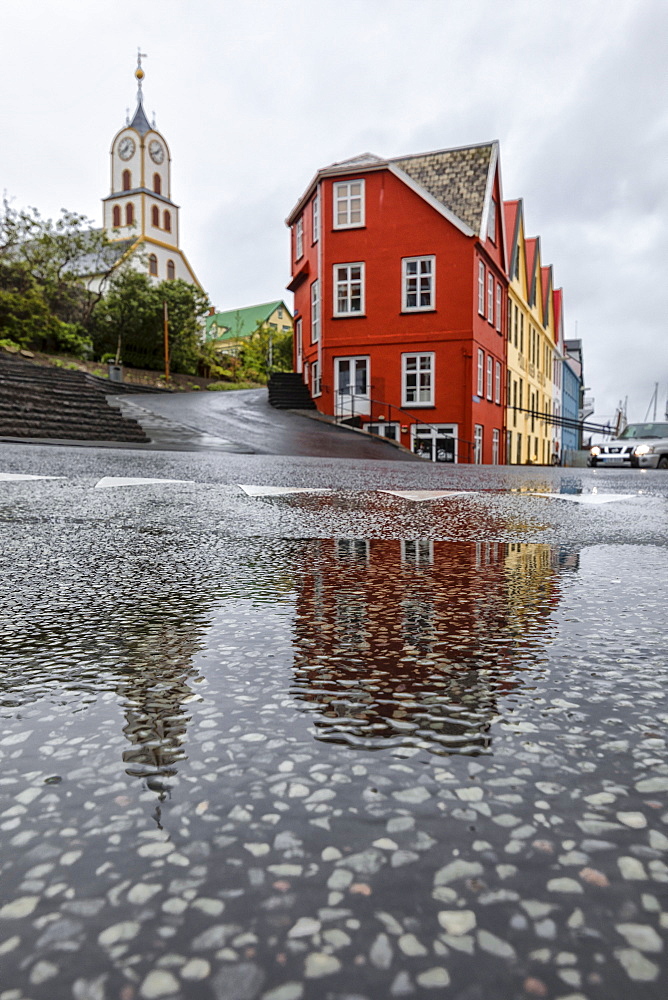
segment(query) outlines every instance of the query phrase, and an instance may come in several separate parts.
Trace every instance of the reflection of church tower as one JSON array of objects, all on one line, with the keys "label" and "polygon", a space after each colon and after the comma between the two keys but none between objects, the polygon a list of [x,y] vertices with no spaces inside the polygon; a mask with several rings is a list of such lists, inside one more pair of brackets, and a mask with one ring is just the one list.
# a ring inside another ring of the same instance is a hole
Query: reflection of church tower
[{"label": "reflection of church tower", "polygon": [[104,226],[113,240],[131,240],[135,247],[143,251],[136,266],[158,280],[182,279],[199,287],[199,282],[179,246],[179,208],[171,199],[170,153],[165,139],[147,119],[143,105],[142,83],[144,76],[140,52],[135,76],[138,82],[137,107],[133,118],[115,135],[111,149],[111,194],[103,199]]}]

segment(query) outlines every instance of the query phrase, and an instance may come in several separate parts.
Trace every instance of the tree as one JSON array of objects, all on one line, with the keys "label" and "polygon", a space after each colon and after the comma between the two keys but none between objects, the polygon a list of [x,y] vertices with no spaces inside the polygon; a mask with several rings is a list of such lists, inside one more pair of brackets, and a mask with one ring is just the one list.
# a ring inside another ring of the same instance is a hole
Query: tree
[{"label": "tree", "polygon": [[119,259],[119,245],[109,240],[105,230],[93,228],[92,222],[82,215],[63,209],[58,220],[43,219],[35,207],[19,210],[13,209],[5,196],[0,217],[0,263],[8,262],[30,275],[49,309],[55,317],[63,322],[87,327],[93,312],[100,300]]},{"label": "tree", "polygon": [[292,332],[282,332],[260,323],[249,337],[242,340],[239,352],[241,364],[240,372],[245,378],[261,382],[267,380],[272,371],[292,371]]},{"label": "tree", "polygon": [[111,280],[108,293],[96,309],[91,326],[94,348],[97,356],[116,354],[120,337],[122,361],[128,365],[160,370],[164,362],[163,339],[163,303],[167,302],[169,321],[170,366],[174,371],[190,374],[197,372],[201,354],[202,320],[209,307],[208,298],[200,289],[181,280],[167,281],[154,285],[147,276],[127,266],[116,274]]}]

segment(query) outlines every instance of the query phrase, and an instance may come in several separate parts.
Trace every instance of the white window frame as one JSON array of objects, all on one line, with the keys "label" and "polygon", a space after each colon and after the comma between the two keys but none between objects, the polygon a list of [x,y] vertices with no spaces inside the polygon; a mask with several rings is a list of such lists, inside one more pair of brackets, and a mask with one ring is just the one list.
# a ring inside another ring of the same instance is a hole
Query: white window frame
[{"label": "white window frame", "polygon": [[317,278],[311,285],[311,342],[316,344],[320,339],[320,300],[319,281]]},{"label": "white window frame", "polygon": [[311,363],[310,373],[311,381],[311,394],[313,398],[320,396],[322,391],[321,384],[320,362],[316,360]]},{"label": "white window frame", "polygon": [[495,363],[495,403],[500,405],[501,401],[501,364],[498,360]]},{"label": "white window frame", "polygon": [[[429,407],[435,405],[435,352],[430,352],[402,353],[402,406],[412,408]],[[409,399],[409,391],[408,380],[409,376],[415,376],[415,386],[410,388],[416,393],[417,399]],[[427,386],[424,390],[420,384],[423,373],[427,375]],[[429,397],[421,399],[418,397],[423,393]],[[415,368],[408,366],[415,362]],[[428,362],[424,366],[423,362]]]},{"label": "white window frame", "polygon": [[483,426],[478,424],[474,425],[474,464],[482,464],[483,454]]},{"label": "white window frame", "polygon": [[312,240],[314,244],[320,240],[320,199],[319,194],[316,194],[312,203]]},{"label": "white window frame", "polygon": [[500,430],[495,428],[492,431],[492,465],[499,465],[500,449]]},{"label": "white window frame", "polygon": [[[365,269],[364,262],[341,263],[333,265],[333,315],[337,317],[355,317],[364,315]],[[358,279],[352,276],[352,268],[360,268]],[[359,299],[359,309],[353,309],[351,305],[355,299]],[[355,294],[355,287],[359,283],[359,294]],[[340,271],[345,268],[346,274],[342,277]],[[346,303],[347,307],[341,310],[341,303]]]},{"label": "white window frame", "polygon": [[484,351],[479,348],[478,351],[477,374],[477,390],[476,395],[482,399],[484,396]]},{"label": "white window frame", "polygon": [[492,401],[493,395],[493,359],[491,355],[488,355],[486,365],[486,397],[488,401]]},{"label": "white window frame", "polygon": [[489,271],[487,278],[487,319],[490,324],[494,325],[494,275]]},{"label": "white window frame", "polygon": [[299,260],[303,255],[304,250],[303,247],[303,215],[295,222],[295,260]]},{"label": "white window frame", "polygon": [[[435,255],[402,258],[402,312],[408,312],[431,311],[435,310]],[[421,299],[423,292],[423,280],[427,284],[429,300],[427,304],[421,304]],[[417,305],[410,305],[408,301],[409,295],[414,295]],[[409,274],[410,265],[416,265],[415,274]],[[427,268],[426,273],[422,273],[423,266]]]},{"label": "white window frame", "polygon": [[294,332],[295,340],[296,368],[298,373],[302,373],[303,369],[303,339],[302,341],[303,324],[301,318],[296,318]]},{"label": "white window frame", "polygon": [[[333,188],[333,229],[357,228],[365,226],[365,183],[363,179],[358,178],[334,183]],[[352,189],[359,184],[359,191],[357,192]],[[353,217],[358,214],[358,218]]]},{"label": "white window frame", "polygon": [[497,283],[496,288],[496,329],[500,334],[502,330],[502,287],[500,283]]},{"label": "white window frame", "polygon": [[485,266],[483,262],[479,260],[478,275],[478,311],[481,316],[485,316]]}]

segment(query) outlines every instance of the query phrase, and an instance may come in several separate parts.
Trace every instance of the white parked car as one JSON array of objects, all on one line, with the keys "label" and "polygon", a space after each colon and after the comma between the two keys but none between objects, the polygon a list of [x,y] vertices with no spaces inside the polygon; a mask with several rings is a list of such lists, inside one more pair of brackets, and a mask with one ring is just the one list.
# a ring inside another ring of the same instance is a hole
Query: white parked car
[{"label": "white parked car", "polygon": [[668,422],[630,423],[616,440],[603,443],[594,443],[590,449],[589,465],[593,467],[615,467],[668,469]]}]

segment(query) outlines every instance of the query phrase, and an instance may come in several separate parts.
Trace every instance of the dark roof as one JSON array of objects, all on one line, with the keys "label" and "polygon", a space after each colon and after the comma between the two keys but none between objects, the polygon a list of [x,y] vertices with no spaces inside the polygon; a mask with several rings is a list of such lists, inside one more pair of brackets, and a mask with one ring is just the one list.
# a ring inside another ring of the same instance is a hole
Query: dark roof
[{"label": "dark roof", "polygon": [[387,159],[383,159],[367,152],[350,159],[331,164],[318,172],[286,220],[288,225],[292,224],[307,203],[320,179],[355,172],[365,173],[389,168],[405,183],[427,200],[467,234],[482,235],[484,230],[486,201],[491,190],[498,158],[498,140],[481,144]]},{"label": "dark roof", "polygon": [[152,130],[152,128],[145,114],[142,101],[140,96],[138,103],[133,119],[130,123],[130,127],[136,129],[142,136]]},{"label": "dark roof", "polygon": [[490,169],[494,148],[494,143],[458,148],[393,159],[389,161],[400,169],[476,233],[480,232]]}]

